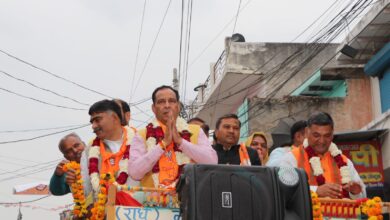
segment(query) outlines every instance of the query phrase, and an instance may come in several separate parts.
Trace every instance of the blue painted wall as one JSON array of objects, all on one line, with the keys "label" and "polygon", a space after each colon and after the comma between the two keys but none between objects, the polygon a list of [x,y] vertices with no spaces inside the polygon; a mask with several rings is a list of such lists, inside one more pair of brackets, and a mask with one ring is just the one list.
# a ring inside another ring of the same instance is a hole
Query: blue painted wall
[{"label": "blue painted wall", "polygon": [[381,98],[381,101],[382,113],[386,112],[389,108],[390,110],[390,66],[384,73],[383,77],[379,82]]},{"label": "blue painted wall", "polygon": [[244,142],[249,135],[249,130],[248,111],[248,99],[245,99],[243,103],[240,106],[237,111],[237,114],[241,123],[240,136],[240,138],[239,142]]}]

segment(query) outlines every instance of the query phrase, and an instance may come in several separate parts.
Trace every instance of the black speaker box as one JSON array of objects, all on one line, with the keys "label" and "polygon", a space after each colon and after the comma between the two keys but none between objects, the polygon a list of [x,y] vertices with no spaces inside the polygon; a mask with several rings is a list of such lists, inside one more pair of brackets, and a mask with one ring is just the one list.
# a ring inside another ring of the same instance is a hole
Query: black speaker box
[{"label": "black speaker box", "polygon": [[190,164],[185,166],[184,171],[180,179],[177,189],[181,203],[181,212],[183,220],[286,220],[307,220],[312,219],[311,198],[306,175],[303,170],[292,168],[273,168],[254,166],[214,165],[202,165]]}]

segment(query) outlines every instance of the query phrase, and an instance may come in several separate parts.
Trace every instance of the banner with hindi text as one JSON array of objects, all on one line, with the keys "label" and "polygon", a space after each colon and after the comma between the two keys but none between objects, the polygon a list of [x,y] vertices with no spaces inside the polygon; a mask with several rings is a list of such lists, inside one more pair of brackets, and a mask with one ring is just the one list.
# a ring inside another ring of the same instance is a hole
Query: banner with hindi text
[{"label": "banner with hindi text", "polygon": [[384,182],[384,178],[382,156],[381,147],[379,141],[361,141],[357,142],[347,142],[337,143],[338,146],[343,153],[345,155],[352,161],[355,167],[361,178],[367,187],[383,187]]},{"label": "banner with hindi text", "polygon": [[115,218],[110,218],[108,219],[123,220],[147,220],[151,219],[156,220],[181,220],[180,213],[179,209],[156,208],[150,207],[137,207],[119,206],[115,206]]}]

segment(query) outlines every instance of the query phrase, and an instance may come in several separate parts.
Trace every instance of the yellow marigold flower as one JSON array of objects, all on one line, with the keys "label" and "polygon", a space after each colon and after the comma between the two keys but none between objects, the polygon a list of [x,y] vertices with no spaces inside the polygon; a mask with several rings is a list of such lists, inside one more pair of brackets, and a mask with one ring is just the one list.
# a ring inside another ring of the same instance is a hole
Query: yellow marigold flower
[{"label": "yellow marigold flower", "polygon": [[370,206],[369,207],[374,205],[375,203],[375,201],[370,199],[371,200],[367,200],[366,204],[368,205],[366,206]]}]

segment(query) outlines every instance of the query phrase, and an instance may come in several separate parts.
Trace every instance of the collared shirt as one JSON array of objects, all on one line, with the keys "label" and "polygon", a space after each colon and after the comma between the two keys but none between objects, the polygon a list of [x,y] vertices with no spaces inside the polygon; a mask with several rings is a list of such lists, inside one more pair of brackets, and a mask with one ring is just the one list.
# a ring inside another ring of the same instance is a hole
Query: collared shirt
[{"label": "collared shirt", "polygon": [[[88,160],[89,155],[89,151],[91,147],[92,146],[88,145],[83,152],[80,161],[82,179],[83,179],[84,192],[87,197],[92,191],[91,179],[90,178],[88,164],[89,166],[89,158]],[[119,151],[122,144],[122,140],[113,141],[109,140],[104,140],[106,150],[112,152],[112,153],[116,153]],[[126,185],[134,186],[138,186],[139,185],[139,181],[134,180],[129,176],[127,179]],[[100,159],[99,161],[99,171],[101,168]],[[130,148],[133,146],[131,144]]]},{"label": "collared shirt", "polygon": [[[218,164],[227,164],[240,165],[240,161],[239,150],[240,146],[239,144],[235,145],[232,146],[229,150],[225,150],[221,144],[212,145],[218,156]],[[260,166],[261,164],[257,151],[251,148],[247,147],[247,151],[250,158],[251,164],[252,165],[258,165]]]},{"label": "collared shirt", "polygon": [[[133,140],[132,148],[131,146],[130,150],[129,173],[132,178],[136,180],[141,180],[145,175],[147,173],[152,170],[152,169],[155,164],[160,158],[164,152],[157,143],[149,152],[145,146],[145,142],[142,137],[138,134],[136,134]],[[201,129],[198,136],[197,145],[182,139],[181,145],[177,147],[186,155],[190,158],[196,163],[207,164],[217,164],[217,157],[216,153],[213,149],[207,137]]]}]

